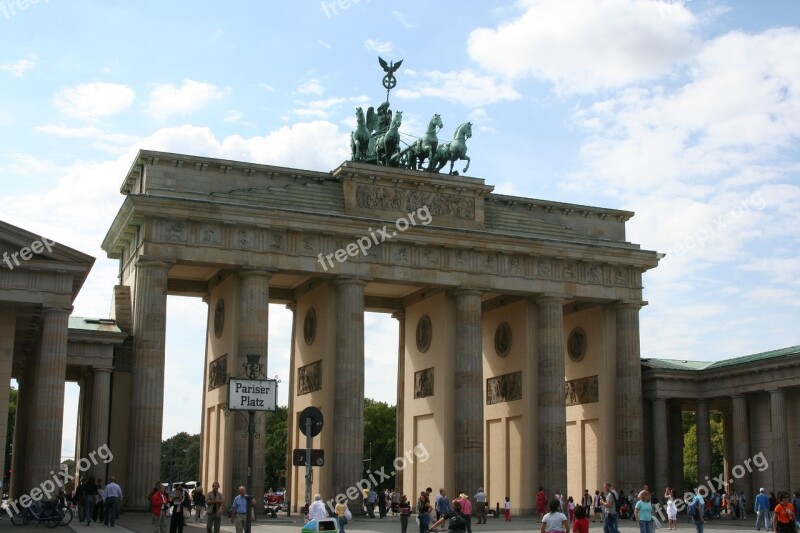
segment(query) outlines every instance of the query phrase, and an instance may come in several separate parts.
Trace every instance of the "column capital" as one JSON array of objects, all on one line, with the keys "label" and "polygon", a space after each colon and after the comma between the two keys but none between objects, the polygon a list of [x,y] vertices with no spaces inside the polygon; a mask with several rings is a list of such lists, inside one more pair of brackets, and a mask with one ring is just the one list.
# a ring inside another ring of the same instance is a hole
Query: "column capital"
[{"label": "column capital", "polygon": [[452,295],[456,297],[465,296],[482,296],[486,290],[486,289],[475,287],[471,287],[463,286],[451,290]]},{"label": "column capital", "polygon": [[92,367],[92,370],[91,368],[93,374],[104,373],[109,373],[109,374],[113,372],[113,368],[107,367]]},{"label": "column capital", "polygon": [[765,390],[770,393],[771,396],[780,395],[785,395],[786,391],[786,387],[773,387],[775,388],[770,388]]},{"label": "column capital", "polygon": [[560,293],[543,293],[533,298],[533,301],[537,304],[556,303],[565,304],[568,299],[569,299],[569,295]]},{"label": "column capital", "polygon": [[648,301],[638,300],[620,300],[612,304],[612,308],[615,310],[630,309],[640,310],[644,306],[648,305]]},{"label": "column capital", "polygon": [[177,261],[173,259],[159,258],[143,255],[139,255],[136,260],[135,265],[136,268],[150,268],[159,267],[168,269],[172,267]]},{"label": "column capital", "polygon": [[259,276],[263,276],[269,278],[271,278],[273,274],[277,273],[280,269],[268,268],[244,267],[237,271],[238,277]]},{"label": "column capital", "polygon": [[368,279],[350,276],[339,276],[334,279],[333,283],[337,286],[348,285],[359,285],[363,287],[367,285],[369,281]]},{"label": "column capital", "polygon": [[406,314],[404,309],[400,309],[395,311],[394,311],[391,316],[391,317],[396,319],[402,322],[405,318]]},{"label": "column capital", "polygon": [[297,308],[297,303],[296,301],[292,301],[292,302],[287,303],[285,307],[289,310],[294,314],[296,312]]},{"label": "column capital", "polygon": [[63,314],[70,315],[74,308],[70,306],[69,307],[63,306],[44,306],[42,309],[42,315],[55,314]]}]

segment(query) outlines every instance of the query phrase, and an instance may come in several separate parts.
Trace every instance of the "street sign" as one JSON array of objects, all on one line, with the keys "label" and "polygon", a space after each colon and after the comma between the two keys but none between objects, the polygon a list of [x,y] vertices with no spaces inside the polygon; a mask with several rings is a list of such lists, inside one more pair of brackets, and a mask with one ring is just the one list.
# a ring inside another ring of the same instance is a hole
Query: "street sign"
[{"label": "street sign", "polygon": [[274,411],[276,408],[277,392],[277,381],[273,379],[262,380],[230,378],[228,385],[228,409],[232,411]]},{"label": "street sign", "polygon": [[[292,462],[293,466],[306,466],[307,450],[303,448],[298,448],[293,450],[292,457]],[[324,450],[320,449],[311,449],[311,466],[324,466]]]},{"label": "street sign", "polygon": [[[306,437],[314,437],[319,434],[323,426],[323,416],[320,410],[314,406],[309,406],[302,411],[299,418],[299,429]],[[307,419],[311,418],[310,435],[307,432]]]}]

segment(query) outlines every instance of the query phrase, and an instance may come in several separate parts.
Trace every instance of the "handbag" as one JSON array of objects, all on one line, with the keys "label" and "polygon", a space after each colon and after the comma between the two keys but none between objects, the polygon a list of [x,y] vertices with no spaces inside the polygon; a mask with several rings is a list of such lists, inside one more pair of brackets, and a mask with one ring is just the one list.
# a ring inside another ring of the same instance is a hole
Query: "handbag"
[{"label": "handbag", "polygon": [[348,507],[345,510],[344,516],[347,521],[349,521],[353,519],[352,514]]}]

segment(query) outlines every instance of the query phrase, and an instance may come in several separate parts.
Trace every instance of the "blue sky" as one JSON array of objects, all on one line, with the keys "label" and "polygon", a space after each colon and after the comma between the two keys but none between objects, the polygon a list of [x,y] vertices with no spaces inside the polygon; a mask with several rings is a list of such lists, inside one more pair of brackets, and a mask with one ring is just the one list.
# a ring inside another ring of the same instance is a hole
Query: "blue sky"
[{"label": "blue sky", "polygon": [[[107,316],[117,267],[101,252],[100,243],[122,201],[118,188],[139,147],[326,171],[347,159],[355,106],[377,105],[385,98],[377,56],[403,61],[391,108],[404,111],[403,131],[419,136],[432,113],[441,113],[447,138],[461,122],[473,121],[470,175],[484,179],[501,193],[631,210],[637,214],[628,224],[628,239],[667,255],[661,266],[645,275],[645,297],[651,304],[641,311],[642,356],[713,360],[800,344],[797,324],[800,311],[800,178],[800,3],[794,0],[724,1],[547,0],[444,2],[361,0],[336,2],[121,2],[1,0],[0,5],[0,218],[97,257],[97,263],[74,307],[78,316]],[[205,307],[198,299],[169,298],[165,437],[180,431],[199,432]],[[366,326],[367,396],[394,403],[396,322],[388,316],[369,314]],[[271,306],[269,372],[285,380],[280,402],[285,404],[291,315],[280,306]],[[68,385],[63,454],[73,451],[77,386]]]}]

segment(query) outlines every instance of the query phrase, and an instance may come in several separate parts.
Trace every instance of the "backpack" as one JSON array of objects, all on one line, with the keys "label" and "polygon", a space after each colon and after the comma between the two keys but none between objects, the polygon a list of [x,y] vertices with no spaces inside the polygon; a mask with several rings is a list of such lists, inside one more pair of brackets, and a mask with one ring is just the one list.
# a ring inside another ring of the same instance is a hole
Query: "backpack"
[{"label": "backpack", "polygon": [[448,519],[448,529],[453,530],[466,530],[466,521],[462,514],[458,512],[454,512],[452,516]]},{"label": "backpack", "polygon": [[699,506],[696,498],[693,498],[691,502],[688,504],[687,509],[687,515],[690,516],[697,516],[699,513]]}]

